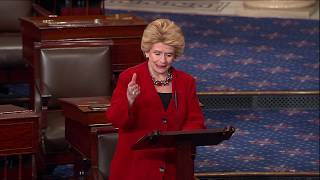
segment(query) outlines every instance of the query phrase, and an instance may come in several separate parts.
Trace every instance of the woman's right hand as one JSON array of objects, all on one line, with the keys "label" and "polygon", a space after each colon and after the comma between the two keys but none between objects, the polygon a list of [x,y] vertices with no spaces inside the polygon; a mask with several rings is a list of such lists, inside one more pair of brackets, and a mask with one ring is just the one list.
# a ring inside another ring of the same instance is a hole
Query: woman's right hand
[{"label": "woman's right hand", "polygon": [[129,107],[131,107],[136,98],[140,93],[140,87],[136,82],[137,75],[138,74],[134,73],[131,80],[128,84],[127,91],[127,98],[129,103]]}]

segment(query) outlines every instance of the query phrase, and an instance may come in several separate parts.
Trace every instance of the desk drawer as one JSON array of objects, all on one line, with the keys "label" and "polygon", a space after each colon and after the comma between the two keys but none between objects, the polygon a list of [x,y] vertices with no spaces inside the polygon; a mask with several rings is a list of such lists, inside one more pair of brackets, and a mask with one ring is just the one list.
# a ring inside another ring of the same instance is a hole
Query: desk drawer
[{"label": "desk drawer", "polygon": [[37,126],[36,126],[34,121],[29,121],[31,122],[1,122],[0,125],[0,156],[4,155],[17,154],[23,154],[35,152],[36,148],[36,142],[38,139],[36,138],[38,133]]}]

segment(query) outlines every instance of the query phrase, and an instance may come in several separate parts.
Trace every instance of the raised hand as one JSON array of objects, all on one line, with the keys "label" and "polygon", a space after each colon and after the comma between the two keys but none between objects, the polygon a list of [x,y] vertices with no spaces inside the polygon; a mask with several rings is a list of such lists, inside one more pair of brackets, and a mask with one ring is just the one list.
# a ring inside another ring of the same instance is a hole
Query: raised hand
[{"label": "raised hand", "polygon": [[138,74],[134,73],[131,80],[128,84],[127,91],[127,96],[129,104],[129,106],[131,106],[135,100],[135,99],[140,93],[140,87],[136,82],[137,75]]}]

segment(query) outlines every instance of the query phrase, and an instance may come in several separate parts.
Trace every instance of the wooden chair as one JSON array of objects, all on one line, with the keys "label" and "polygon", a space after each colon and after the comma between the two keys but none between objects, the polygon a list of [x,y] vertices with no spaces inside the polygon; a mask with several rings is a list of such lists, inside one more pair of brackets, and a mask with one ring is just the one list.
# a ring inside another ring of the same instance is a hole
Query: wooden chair
[{"label": "wooden chair", "polygon": [[35,65],[34,69],[35,85],[35,111],[40,113],[40,117],[42,136],[41,144],[42,150],[39,154],[38,158],[40,167],[50,167],[47,165],[68,164],[74,164],[76,160],[75,153],[70,149],[65,137],[65,119],[59,104],[59,98],[80,97],[107,96],[111,96],[112,86],[112,78],[110,52],[111,41],[86,40],[82,41],[53,41],[37,43],[35,49]]},{"label": "wooden chair", "polygon": [[103,130],[97,131],[98,147],[97,155],[98,159],[98,166],[95,168],[91,168],[91,173],[92,179],[97,180],[104,180],[108,179],[109,175],[109,171],[111,163],[116,147],[118,139],[118,133],[117,129],[108,130],[108,131],[101,129]]},{"label": "wooden chair", "polygon": [[40,6],[32,3],[32,0],[2,0],[0,7],[0,70],[0,92],[6,95],[0,98],[0,104],[28,102],[28,97],[22,97],[11,95],[7,86],[6,88],[6,84],[24,83],[28,83],[30,76],[26,63],[23,59],[22,54],[22,39],[20,31],[20,25],[19,18],[21,17],[38,15],[43,16],[48,16],[53,14]]}]

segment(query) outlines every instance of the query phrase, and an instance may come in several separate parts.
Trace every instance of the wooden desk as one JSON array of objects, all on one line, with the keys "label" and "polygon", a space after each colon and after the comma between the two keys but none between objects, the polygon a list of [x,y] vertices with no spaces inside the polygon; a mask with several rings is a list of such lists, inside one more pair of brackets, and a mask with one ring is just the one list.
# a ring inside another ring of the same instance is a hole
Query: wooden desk
[{"label": "wooden desk", "polygon": [[111,130],[115,129],[106,121],[105,114],[105,109],[98,109],[94,110],[90,108],[90,105],[96,105],[96,104],[108,106],[110,105],[110,97],[89,97],[87,98],[64,98],[60,99],[66,119],[65,124],[66,122],[65,132],[66,130],[66,138],[71,145],[76,151],[82,155],[83,159],[87,159],[91,161],[91,167],[97,167],[98,163],[97,156],[97,143],[98,145],[97,132],[99,130]]},{"label": "wooden desk", "polygon": [[146,23],[142,18],[125,14],[118,14],[114,15],[110,15],[106,16],[102,15],[90,16],[68,16],[46,17],[27,17],[21,18],[21,30],[23,38],[23,57],[33,66],[36,54],[34,54],[34,42],[39,42],[51,40],[73,40],[96,39],[105,39],[112,40],[113,44],[111,48],[112,68],[113,72],[120,72],[132,66],[144,61],[143,53],[140,48],[141,39]]},{"label": "wooden desk", "polygon": [[[33,112],[20,107],[15,106],[11,105],[0,105],[0,157],[4,157],[4,165],[2,171],[0,167],[0,179],[36,179],[35,162],[35,155],[38,151],[39,143],[40,145],[39,130],[39,116]],[[18,156],[18,166],[17,171],[11,172],[10,167],[8,167],[7,158],[9,156]],[[22,155],[31,155],[31,168],[26,171],[25,166],[22,166],[25,156]]]}]

